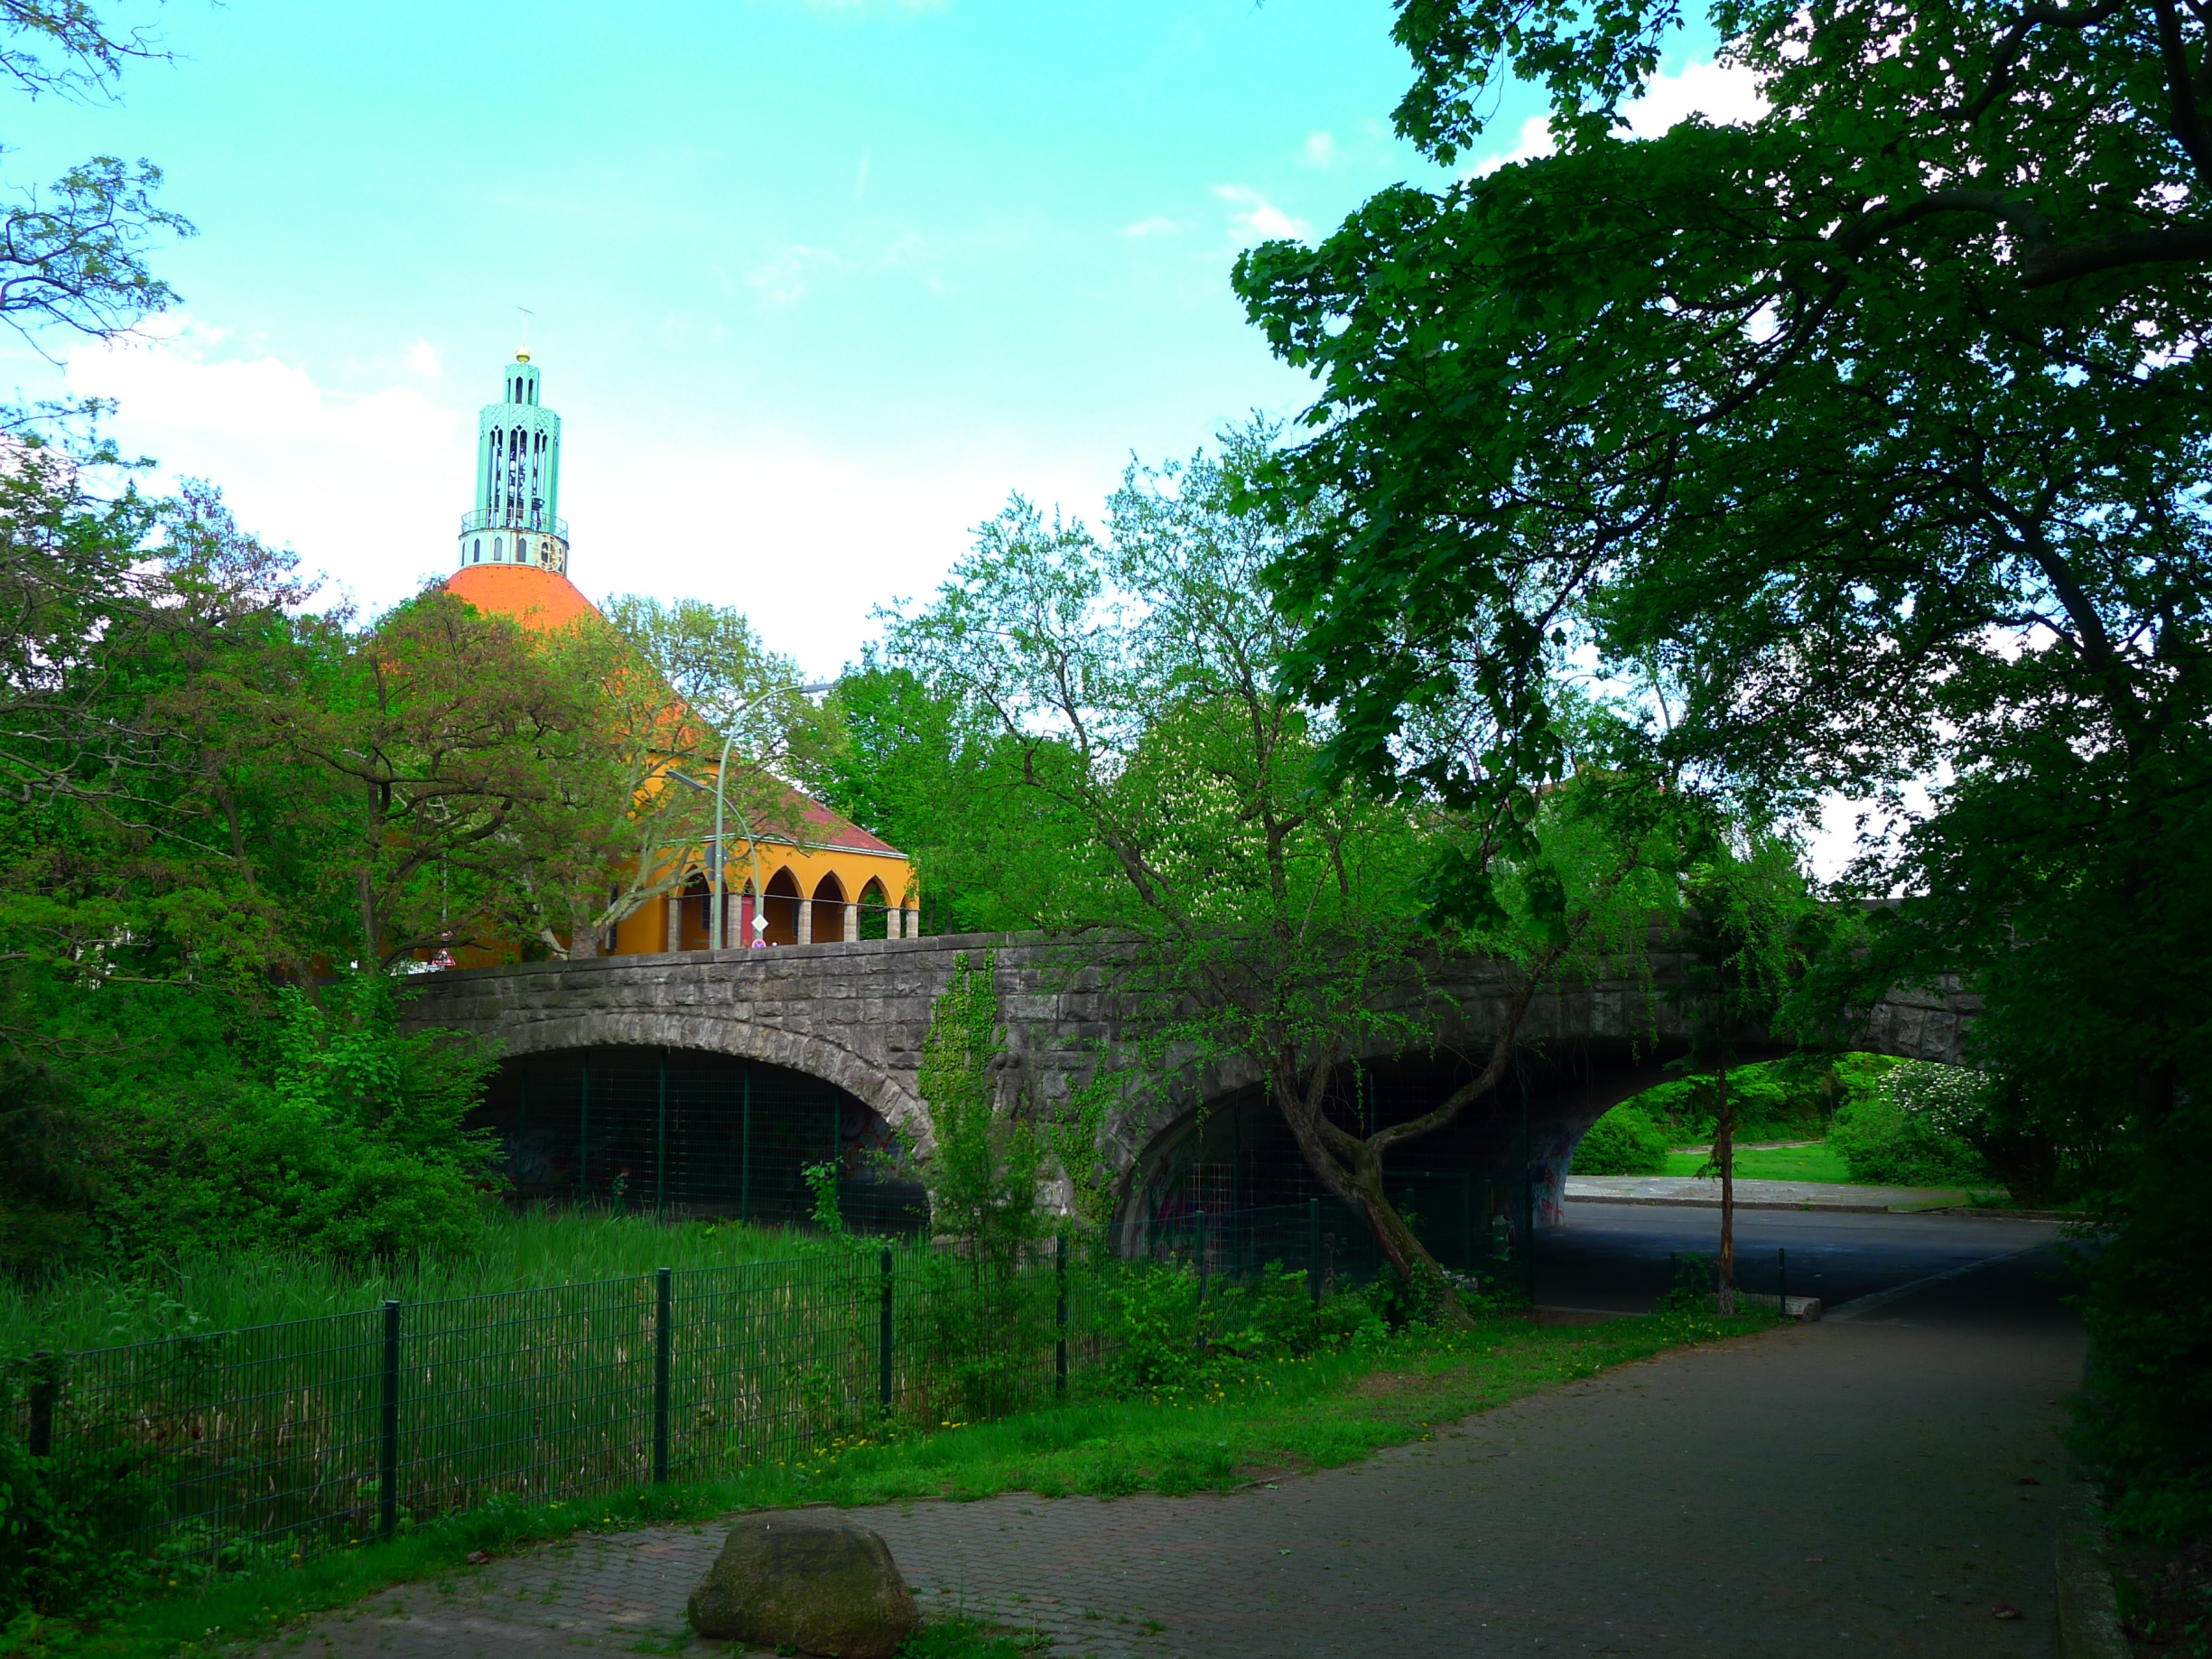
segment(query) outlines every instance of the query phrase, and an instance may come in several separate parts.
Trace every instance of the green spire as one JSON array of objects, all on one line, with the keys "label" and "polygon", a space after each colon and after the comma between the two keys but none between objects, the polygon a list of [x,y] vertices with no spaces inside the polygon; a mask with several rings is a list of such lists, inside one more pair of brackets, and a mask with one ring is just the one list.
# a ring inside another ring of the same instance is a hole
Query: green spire
[{"label": "green spire", "polygon": [[560,417],[540,403],[540,373],[525,347],[505,369],[501,401],[484,406],[480,415],[475,503],[463,520],[460,540],[460,564],[523,564],[565,573],[568,561],[568,527],[557,515],[560,453]]}]

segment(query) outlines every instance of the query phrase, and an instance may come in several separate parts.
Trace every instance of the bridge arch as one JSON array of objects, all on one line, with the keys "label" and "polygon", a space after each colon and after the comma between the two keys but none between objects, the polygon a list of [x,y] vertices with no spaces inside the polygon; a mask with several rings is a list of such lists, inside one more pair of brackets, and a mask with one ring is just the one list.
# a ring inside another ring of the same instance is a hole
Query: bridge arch
[{"label": "bridge arch", "polygon": [[925,1224],[928,1206],[897,1132],[883,1115],[844,1088],[810,1073],[709,1049],[596,1044],[505,1056],[469,1124],[496,1135],[513,1200],[521,1204],[586,1205],[634,1214],[743,1219],[769,1225],[805,1221],[815,1207],[810,1171],[825,1164],[834,1170],[841,1207],[849,1221],[869,1231],[911,1232]]},{"label": "bridge arch", "polygon": [[826,1035],[755,1024],[704,1010],[581,1008],[571,1012],[504,1027],[499,1033],[504,1061],[564,1051],[613,1048],[691,1050],[766,1063],[813,1076],[840,1087],[874,1110],[917,1148],[930,1141],[928,1117],[918,1098],[869,1058]]}]

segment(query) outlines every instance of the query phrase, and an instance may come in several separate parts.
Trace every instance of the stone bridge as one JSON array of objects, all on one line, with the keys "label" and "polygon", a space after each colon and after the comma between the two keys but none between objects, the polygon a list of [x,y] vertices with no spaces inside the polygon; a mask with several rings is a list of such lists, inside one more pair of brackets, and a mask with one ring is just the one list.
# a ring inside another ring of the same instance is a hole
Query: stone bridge
[{"label": "stone bridge", "polygon": [[[621,956],[438,973],[416,980],[402,1017],[410,1027],[445,1027],[497,1039],[507,1059],[609,1048],[698,1051],[780,1067],[831,1083],[875,1111],[926,1156],[932,1135],[915,1084],[934,1000],[949,983],[957,955],[992,952],[1008,1049],[1001,1098],[1024,1098],[1050,1113],[1114,1050],[1137,1014],[1099,966],[1038,936],[971,935],[742,950]],[[1682,964],[1658,935],[1645,973],[1563,983],[1537,1000],[1523,1031],[1536,1086],[1521,1086],[1518,1136],[1552,1211],[1573,1144],[1606,1108],[1660,1078],[1659,1061],[1684,1047],[1683,1012],[1666,992]],[[1176,1157],[1198,1157],[1190,1136],[1215,1103],[1258,1096],[1257,1075],[1233,1063],[1179,1079],[1163,1090],[1131,1090],[1104,1125],[1102,1150],[1128,1197]],[[1478,960],[1459,964],[1430,982],[1436,1043],[1426,1057],[1358,1056],[1362,1062],[1466,1068],[1488,1050],[1520,982],[1510,965]],[[1973,998],[1899,992],[1878,1009],[1858,1047],[1908,1058],[1957,1063]]]}]

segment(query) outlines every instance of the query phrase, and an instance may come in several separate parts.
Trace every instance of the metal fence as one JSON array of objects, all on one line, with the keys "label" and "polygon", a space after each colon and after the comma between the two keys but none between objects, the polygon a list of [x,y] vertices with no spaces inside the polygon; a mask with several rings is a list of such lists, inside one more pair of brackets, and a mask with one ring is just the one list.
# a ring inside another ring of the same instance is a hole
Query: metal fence
[{"label": "metal fence", "polygon": [[[1119,1263],[1101,1240],[1072,1250],[1064,1237],[1016,1263],[993,1264],[918,1243],[427,1302],[33,1359],[1,1403],[61,1507],[111,1545],[235,1567],[352,1543],[501,1497],[534,1504],[804,1459],[842,1438],[895,1421],[931,1426],[996,1416],[1043,1403],[1107,1353],[1105,1279]],[[1220,1282],[1249,1277],[1273,1264],[1306,1272],[1314,1295],[1365,1282],[1385,1268],[1371,1236],[1345,1207],[1319,1201],[1208,1218],[1204,1212],[1148,1223],[1121,1244],[1139,1259],[1182,1261]],[[1506,1280],[1516,1257],[1483,1255],[1479,1277]]]},{"label": "metal fence", "polygon": [[153,1554],[211,1557],[228,1567],[358,1542],[500,1496],[539,1504],[655,1480],[702,1477],[800,1459],[888,1418],[933,1424],[1016,1411],[1065,1390],[1069,1364],[1096,1351],[1085,1266],[1060,1247],[1002,1272],[927,1247],[891,1247],[430,1302],[33,1360],[11,1402],[14,1431],[47,1465],[54,1498],[113,1543]]}]

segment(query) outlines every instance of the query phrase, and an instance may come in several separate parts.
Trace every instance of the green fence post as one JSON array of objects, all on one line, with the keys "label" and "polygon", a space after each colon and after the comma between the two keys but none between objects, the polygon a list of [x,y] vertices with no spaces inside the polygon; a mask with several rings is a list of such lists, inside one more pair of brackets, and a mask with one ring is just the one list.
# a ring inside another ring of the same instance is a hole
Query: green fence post
[{"label": "green fence post", "polygon": [[672,1351],[672,1270],[664,1266],[656,1271],[656,1299],[652,1480],[657,1485],[668,1479],[670,1394]]},{"label": "green fence post", "polygon": [[397,1525],[401,1306],[397,1299],[387,1299],[384,1305],[384,1330],[379,1470],[379,1533],[387,1540],[395,1535]]},{"label": "green fence post", "polygon": [[1472,1274],[1479,1271],[1477,1246],[1477,1233],[1473,1198],[1473,1179],[1471,1174],[1463,1173],[1460,1178],[1464,1242],[1463,1270]]},{"label": "green fence post", "polygon": [[1068,1251],[1066,1235],[1063,1233],[1055,1239],[1055,1271],[1056,1291],[1055,1323],[1055,1396],[1064,1399],[1067,1393],[1068,1369],[1067,1331],[1069,1319],[1069,1305],[1067,1271]]},{"label": "green fence post", "polygon": [[1195,1226],[1194,1234],[1198,1276],[1197,1309],[1202,1317],[1208,1287],[1209,1268],[1208,1260],[1208,1234],[1206,1212],[1202,1208],[1195,1211],[1194,1217]]},{"label": "green fence post", "polygon": [[667,1051],[663,1048],[658,1056],[655,1180],[655,1216],[658,1219],[665,1215],[667,1138]]},{"label": "green fence post", "polygon": [[1311,1198],[1307,1207],[1307,1274],[1310,1296],[1315,1305],[1318,1305],[1322,1297],[1320,1199]]},{"label": "green fence post", "polygon": [[58,1357],[49,1350],[40,1350],[33,1356],[33,1372],[28,1398],[29,1415],[27,1448],[30,1457],[42,1459],[51,1457],[54,1411],[59,1389]]},{"label": "green fence post", "polygon": [[1525,1168],[1522,1178],[1521,1227],[1521,1243],[1524,1260],[1525,1290],[1529,1306],[1533,1308],[1536,1303],[1536,1265],[1534,1256],[1534,1183],[1531,1176]]},{"label": "green fence post", "polygon": [[887,1414],[892,1406],[894,1387],[894,1255],[891,1248],[886,1245],[880,1253],[880,1286],[878,1346],[879,1379],[878,1394],[880,1406]]}]

